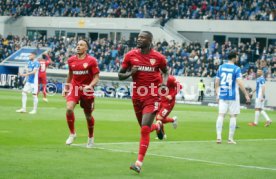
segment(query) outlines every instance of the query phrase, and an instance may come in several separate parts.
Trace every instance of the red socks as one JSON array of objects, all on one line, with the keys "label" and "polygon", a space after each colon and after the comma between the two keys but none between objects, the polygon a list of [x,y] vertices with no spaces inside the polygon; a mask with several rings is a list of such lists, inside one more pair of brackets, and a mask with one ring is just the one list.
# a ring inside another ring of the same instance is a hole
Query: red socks
[{"label": "red socks", "polygon": [[43,95],[45,99],[47,94],[46,88],[46,85],[44,85],[43,88]]},{"label": "red socks", "polygon": [[173,123],[174,121],[174,119],[172,118],[166,117],[168,118],[163,119],[162,122],[164,124],[169,123]]},{"label": "red socks", "polygon": [[144,157],[146,153],[147,149],[149,145],[150,137],[151,128],[148,126],[142,126],[141,129],[141,133],[140,144],[139,148],[138,161],[143,162]]},{"label": "red socks", "polygon": [[68,126],[71,134],[75,134],[74,122],[75,120],[74,112],[73,112],[70,114],[66,113],[66,117]]},{"label": "red socks", "polygon": [[159,129],[159,126],[156,124],[152,124],[151,127],[151,132],[155,131]]},{"label": "red socks", "polygon": [[89,135],[88,137],[90,138],[93,137],[94,133],[94,125],[95,121],[92,115],[90,120],[87,120],[87,123]]}]

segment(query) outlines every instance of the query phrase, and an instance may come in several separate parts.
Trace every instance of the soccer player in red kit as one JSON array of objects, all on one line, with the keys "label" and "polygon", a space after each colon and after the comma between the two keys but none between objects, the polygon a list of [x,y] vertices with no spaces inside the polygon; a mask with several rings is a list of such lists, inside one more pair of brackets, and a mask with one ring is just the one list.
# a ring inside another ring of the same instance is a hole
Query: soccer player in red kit
[{"label": "soccer player in red kit", "polygon": [[99,70],[97,62],[95,58],[87,54],[87,51],[89,46],[87,40],[79,40],[77,46],[77,54],[73,56],[68,59],[69,72],[63,95],[66,96],[67,102],[67,107],[66,116],[68,125],[70,132],[70,134],[66,142],[67,145],[71,145],[76,137],[76,132],[74,126],[75,117],[74,114],[74,109],[76,105],[80,102],[80,106],[82,107],[87,121],[88,131],[88,137],[87,148],[93,147],[94,141],[94,119],[92,115],[92,112],[94,108],[94,101],[93,88],[99,80]]},{"label": "soccer player in red kit", "polygon": [[[138,160],[129,168],[139,173],[140,173],[145,154],[149,145],[151,128],[153,127],[158,128],[159,134],[159,138],[162,139],[163,138],[163,134],[161,130],[162,122],[157,125],[152,125],[158,109],[160,100],[160,97],[158,93],[160,85],[164,85],[167,83],[167,66],[165,57],[158,52],[152,49],[152,41],[153,37],[151,32],[146,31],[142,31],[138,36],[137,43],[137,49],[134,49],[128,52],[125,56],[118,75],[120,80],[124,80],[131,76],[134,82],[133,87],[133,93],[132,100],[137,119],[139,124],[141,128],[140,135],[140,142],[138,156]],[[163,84],[161,78],[161,70],[163,74]]]},{"label": "soccer player in red kit", "polygon": [[43,58],[41,59],[39,59],[40,66],[39,71],[39,75],[38,79],[39,85],[38,84],[39,88],[37,89],[40,89],[40,84],[42,84],[43,94],[43,101],[48,102],[47,95],[46,87],[47,83],[47,76],[46,71],[48,67],[52,62],[50,57],[47,53],[47,51],[44,55],[43,53]]},{"label": "soccer player in red kit", "polygon": [[[162,92],[161,97],[161,101],[159,110],[157,115],[156,118],[157,122],[159,119],[164,124],[168,123],[172,123],[174,128],[176,129],[177,127],[177,117],[175,116],[172,118],[168,117],[174,107],[175,103],[175,97],[180,90],[182,89],[182,85],[178,82],[174,76],[170,75],[168,77],[167,83],[168,91],[164,90]],[[166,139],[166,135],[163,128],[164,137],[162,138]]]}]

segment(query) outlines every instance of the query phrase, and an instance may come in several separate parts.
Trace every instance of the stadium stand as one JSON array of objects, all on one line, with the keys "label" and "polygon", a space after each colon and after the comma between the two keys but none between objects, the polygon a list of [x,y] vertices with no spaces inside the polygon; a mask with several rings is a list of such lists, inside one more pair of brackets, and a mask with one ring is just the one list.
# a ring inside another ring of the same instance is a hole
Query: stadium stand
[{"label": "stadium stand", "polygon": [[[276,79],[276,51],[275,44],[271,44],[267,47],[260,47],[259,43],[253,40],[251,43],[241,43],[237,46],[233,45],[228,41],[221,45],[214,41],[210,44],[207,40],[202,46],[200,42],[192,42],[188,44],[170,43],[165,41],[161,42],[156,42],[154,45],[155,49],[165,55],[167,59],[171,74],[178,76],[214,77],[218,68],[218,66],[227,60],[227,55],[230,51],[235,50],[239,52],[239,60],[238,64],[241,68],[243,74],[246,79],[253,79],[257,76],[253,74],[257,68],[262,68],[268,78]],[[6,37],[0,36],[0,61],[2,61],[9,56],[21,48],[27,46],[41,48],[50,48],[49,54],[53,62],[50,68],[61,69],[67,69],[67,60],[74,52],[75,45],[78,38],[74,37],[70,38],[60,37],[62,38],[53,37],[30,40],[26,37],[20,37],[10,34]],[[117,72],[123,59],[125,52],[134,47],[129,45],[129,43],[123,40],[114,42],[106,39],[99,39],[94,41],[89,41],[91,47],[89,53],[98,59],[99,67],[101,71],[110,72]],[[131,42],[131,44],[135,44],[135,42]]]},{"label": "stadium stand", "polygon": [[197,0],[172,0],[168,1],[164,0],[148,1],[144,0],[114,1],[103,0],[99,1],[93,0],[80,1],[58,0],[38,0],[34,1],[24,0],[6,0],[0,2],[0,16],[12,16],[16,18],[22,16],[49,16],[80,17],[101,17],[124,18],[161,18],[163,24],[171,18],[184,19],[202,19],[225,20],[245,20],[268,21],[276,21],[276,4],[274,0],[249,0],[245,1],[225,0],[205,0],[201,1]]}]

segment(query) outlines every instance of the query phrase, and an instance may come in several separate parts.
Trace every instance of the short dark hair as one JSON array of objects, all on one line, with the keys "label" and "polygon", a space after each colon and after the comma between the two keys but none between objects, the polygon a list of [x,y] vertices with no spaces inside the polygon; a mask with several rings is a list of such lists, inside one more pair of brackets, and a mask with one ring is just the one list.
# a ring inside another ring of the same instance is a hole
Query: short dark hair
[{"label": "short dark hair", "polygon": [[86,41],[86,43],[88,50],[90,49],[90,45],[88,41],[89,40],[83,39],[82,39],[85,43]]},{"label": "short dark hair", "polygon": [[237,53],[234,51],[230,52],[228,55],[228,59],[230,60],[237,57]]},{"label": "short dark hair", "polygon": [[142,31],[143,33],[147,33],[151,40],[153,39],[153,34],[149,31]]}]

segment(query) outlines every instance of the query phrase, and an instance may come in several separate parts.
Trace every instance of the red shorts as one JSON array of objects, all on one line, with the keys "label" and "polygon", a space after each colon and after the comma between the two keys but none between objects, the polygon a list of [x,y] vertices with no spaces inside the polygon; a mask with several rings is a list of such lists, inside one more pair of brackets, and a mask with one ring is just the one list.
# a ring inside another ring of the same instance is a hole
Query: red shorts
[{"label": "red shorts", "polygon": [[45,76],[39,76],[38,80],[39,84],[45,84],[46,86],[47,82],[47,77]]},{"label": "red shorts", "polygon": [[175,101],[169,102],[171,101],[166,101],[168,102],[161,102],[158,112],[158,115],[163,116],[161,117],[166,118],[171,112],[174,107],[175,103]]},{"label": "red shorts", "polygon": [[135,112],[138,113],[146,114],[147,113],[153,113],[157,111],[158,111],[159,105],[159,101],[160,103],[159,97],[149,97],[151,98],[140,100],[142,99],[132,99],[133,104]]},{"label": "red shorts", "polygon": [[94,109],[94,95],[90,93],[91,94],[84,94],[83,91],[79,90],[75,91],[73,87],[72,89],[68,94],[66,98],[67,100],[67,102],[72,101],[78,104],[80,100],[80,105],[84,110],[87,113],[91,113]]}]

